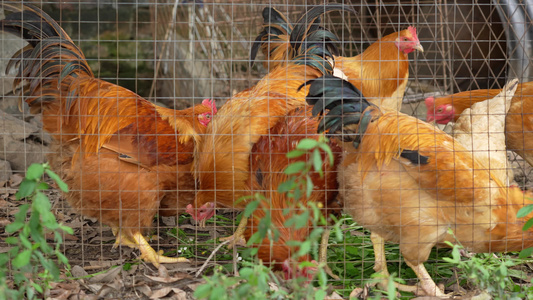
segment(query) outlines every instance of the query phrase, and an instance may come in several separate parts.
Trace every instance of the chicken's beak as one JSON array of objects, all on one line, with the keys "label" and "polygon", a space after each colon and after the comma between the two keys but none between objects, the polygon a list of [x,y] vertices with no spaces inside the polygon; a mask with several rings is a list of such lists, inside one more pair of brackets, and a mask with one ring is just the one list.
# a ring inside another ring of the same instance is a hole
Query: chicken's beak
[{"label": "chicken's beak", "polygon": [[424,49],[420,43],[419,41],[415,46],[414,49],[419,51],[420,52],[424,52]]}]

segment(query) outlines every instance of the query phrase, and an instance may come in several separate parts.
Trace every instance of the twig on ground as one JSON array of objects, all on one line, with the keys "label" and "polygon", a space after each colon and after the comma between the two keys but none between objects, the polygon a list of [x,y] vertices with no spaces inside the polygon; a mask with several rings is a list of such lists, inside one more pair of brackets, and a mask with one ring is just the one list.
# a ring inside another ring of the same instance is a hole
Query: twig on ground
[{"label": "twig on ground", "polygon": [[203,271],[209,262],[218,250],[223,246],[231,242],[231,240],[227,240],[217,246],[206,260],[204,263],[195,275],[195,277],[198,277]]}]

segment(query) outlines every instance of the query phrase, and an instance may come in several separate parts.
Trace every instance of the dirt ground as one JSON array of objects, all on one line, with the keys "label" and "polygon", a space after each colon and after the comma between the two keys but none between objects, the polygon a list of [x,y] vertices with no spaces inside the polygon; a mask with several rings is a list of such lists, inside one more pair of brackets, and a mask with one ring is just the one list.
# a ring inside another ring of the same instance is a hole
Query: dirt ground
[{"label": "dirt ground", "polygon": [[[60,192],[54,189],[47,192],[58,221],[73,228],[74,235],[64,233],[63,252],[69,260],[71,267],[71,275],[78,280],[68,280],[54,285],[48,299],[100,299],[104,298],[133,299],[193,299],[192,295],[196,287],[203,282],[203,278],[194,276],[201,269],[205,272],[216,264],[232,264],[231,256],[228,249],[219,249],[216,256],[205,265],[206,259],[217,245],[205,242],[213,239],[217,236],[226,236],[231,234],[231,228],[208,226],[201,228],[189,223],[180,224],[179,228],[196,243],[188,252],[190,257],[191,263],[167,264],[157,268],[138,259],[139,252],[125,246],[113,248],[115,239],[110,228],[94,220],[83,217],[75,213],[62,198]],[[0,253],[8,251],[7,245],[2,241],[8,236],[4,230],[5,226],[13,221],[19,206],[26,202],[15,200],[15,194],[22,179],[22,175],[14,174],[0,189]],[[170,256],[175,256],[177,251],[192,245],[178,245],[175,237],[165,233],[169,228],[176,228],[176,218],[158,218],[160,224],[154,224],[160,233],[159,236],[155,230],[149,242],[157,250],[164,250]],[[226,256],[230,261],[219,261]],[[233,213],[227,213],[226,217],[232,217]]]}]

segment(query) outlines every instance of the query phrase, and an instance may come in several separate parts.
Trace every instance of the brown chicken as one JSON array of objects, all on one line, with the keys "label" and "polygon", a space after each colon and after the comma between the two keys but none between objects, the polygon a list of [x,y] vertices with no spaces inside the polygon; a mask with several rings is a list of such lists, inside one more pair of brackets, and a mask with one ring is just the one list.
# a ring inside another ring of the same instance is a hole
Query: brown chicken
[{"label": "brown chicken", "polygon": [[[419,41],[415,27],[410,27],[405,30],[387,35],[371,45],[362,53],[354,57],[343,57],[334,52],[335,74],[347,80],[357,87],[369,101],[385,108],[400,110],[409,75],[409,67],[408,54],[416,50],[423,52],[423,48]],[[263,64],[271,70],[281,64],[286,64],[294,54],[291,43],[293,34],[298,34],[294,31],[295,26],[279,11],[273,8],[265,8],[263,12],[264,23],[263,30],[256,39],[251,51],[251,58],[252,64],[255,59],[260,48],[267,59]],[[333,34],[325,34],[324,38],[333,42],[337,41]],[[319,24],[313,24],[312,28],[320,29]],[[306,19],[301,19],[295,24],[299,24]]]},{"label": "brown chicken", "polygon": [[96,218],[111,227],[116,235],[118,244],[139,248],[144,259],[155,264],[180,261],[185,259],[165,257],[155,252],[142,235],[150,226],[162,202],[175,213],[194,200],[195,180],[190,172],[194,148],[216,109],[213,102],[206,100],[200,105],[181,111],[158,107],[132,92],[119,86],[95,78],[81,51],[55,21],[40,9],[30,5],[4,3],[1,7],[11,12],[0,24],[3,30],[23,37],[30,44],[15,54],[8,67],[18,68],[18,74],[13,87],[24,84],[22,95],[33,113],[42,113],[44,129],[53,137],[49,159],[53,169],[60,174],[71,190],[66,197],[71,206],[85,216]]},{"label": "brown chicken", "polygon": [[[296,56],[291,62],[274,69],[255,86],[233,96],[219,111],[207,129],[206,136],[195,150],[195,170],[200,186],[194,204],[187,208],[195,220],[202,221],[214,214],[213,208],[226,207],[241,210],[247,206],[247,201],[236,201],[243,196],[252,196],[250,178],[253,174],[250,168],[250,156],[253,147],[262,137],[268,135],[270,129],[295,108],[305,106],[306,88],[298,89],[302,84],[311,79],[333,72],[331,51],[336,47],[327,39],[322,39],[320,34],[312,35],[306,23],[302,23],[295,32],[300,32],[293,37]],[[345,6],[333,4],[314,7],[302,16],[302,20],[309,20],[309,25],[324,12],[349,9]],[[244,244],[243,234],[248,220],[244,217],[232,238],[236,244]]]},{"label": "brown chicken", "polygon": [[[288,176],[283,172],[288,165],[297,161],[306,161],[310,159],[304,155],[298,158],[288,159],[285,154],[295,149],[298,144],[302,139],[307,138],[318,140],[320,136],[317,132],[318,120],[311,116],[311,108],[296,108],[269,130],[269,134],[261,137],[252,149],[250,170],[254,175],[249,178],[252,191],[262,194],[265,199],[251,217],[250,225],[247,229],[245,235],[247,239],[258,230],[260,221],[265,217],[265,208],[270,214],[271,222],[280,232],[278,240],[272,243],[267,237],[258,246],[258,258],[268,265],[272,263],[275,270],[283,270],[286,279],[303,276],[312,279],[314,267],[300,269],[294,266],[292,258],[297,249],[288,245],[287,241],[303,241],[309,236],[310,226],[299,229],[285,227],[285,222],[293,216],[297,207],[285,193],[278,193],[278,186],[288,180]],[[330,165],[327,157],[323,156],[322,170],[324,171],[324,177],[315,171],[309,174],[314,186],[313,192],[309,198],[304,196],[298,200],[299,204],[306,206],[308,202],[322,203],[323,213],[326,217],[333,213],[339,214],[341,206],[335,201],[338,187],[336,170],[337,164],[340,160],[340,148],[334,140],[329,142],[334,157],[334,164]],[[296,262],[312,261],[311,255],[305,255],[298,258]],[[287,215],[283,215],[283,209],[294,208]]]},{"label": "brown chicken", "polygon": [[[345,205],[345,211],[352,215],[355,221],[371,231],[376,255],[375,271],[388,275],[383,247],[384,240],[398,244],[407,264],[414,270],[420,280],[423,292],[432,295],[444,295],[434,283],[423,264],[427,260],[433,245],[446,246],[445,241],[454,243],[457,238],[469,251],[480,252],[517,251],[533,246],[533,231],[522,232],[525,220],[516,218],[518,210],[525,205],[524,194],[517,188],[507,187],[488,171],[480,161],[450,136],[433,126],[415,118],[396,112],[381,112],[375,106],[362,112],[367,105],[360,92],[351,84],[336,78],[326,78],[329,80],[316,80],[310,88],[309,103],[314,104],[318,112],[330,109],[323,121],[330,134],[340,135],[344,142],[344,156],[339,168],[339,196]],[[397,285],[400,289],[414,291],[415,287]],[[453,230],[455,237],[447,233],[449,227]]]},{"label": "brown chicken", "polygon": [[[505,129],[507,149],[516,152],[533,167],[533,82],[519,84],[506,118],[506,127]],[[457,119],[465,109],[470,107],[475,103],[489,99],[500,93],[501,89],[491,89],[489,90],[476,90],[463,92],[447,96],[435,98],[430,96],[425,100],[427,111],[427,122],[434,121],[439,124],[446,124]]]}]

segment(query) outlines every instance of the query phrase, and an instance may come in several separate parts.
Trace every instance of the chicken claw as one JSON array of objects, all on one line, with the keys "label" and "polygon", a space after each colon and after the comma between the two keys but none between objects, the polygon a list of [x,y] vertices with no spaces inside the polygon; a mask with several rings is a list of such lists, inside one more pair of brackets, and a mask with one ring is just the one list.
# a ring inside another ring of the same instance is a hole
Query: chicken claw
[{"label": "chicken claw", "polygon": [[170,263],[185,262],[189,262],[189,260],[185,258],[179,257],[172,258],[168,257],[162,255],[163,251],[156,252],[149,244],[141,233],[137,232],[132,236],[123,232],[123,231],[117,228],[113,227],[112,229],[113,233],[116,237],[116,241],[113,247],[114,248],[120,245],[127,246],[133,248],[138,248],[141,253],[141,257],[144,261],[152,263],[155,267],[159,267],[160,263]]},{"label": "chicken claw", "polygon": [[[423,263],[416,265],[412,264],[406,260],[406,264],[413,270],[419,279],[421,288],[425,295],[430,296],[435,296],[444,298],[450,297],[451,295],[443,293],[440,288],[436,285],[427,271]],[[422,294],[415,292],[416,295],[422,296]]]},{"label": "chicken claw", "polygon": [[[374,268],[375,272],[381,275],[382,280],[377,283],[379,287],[386,290],[388,286],[388,282],[390,275],[388,271],[386,259],[385,254],[384,243],[384,239],[376,233],[372,232],[370,237],[372,242],[375,256],[375,263]],[[414,286],[406,285],[395,282],[394,284],[398,290],[406,292],[411,292],[416,294],[418,287]]]},{"label": "chicken claw", "polygon": [[246,240],[244,236],[245,231],[248,223],[248,218],[247,218],[243,216],[238,226],[233,235],[218,239],[221,241],[226,241],[230,240],[231,241],[228,245],[228,249],[232,249],[236,246],[246,246],[247,241]]}]

